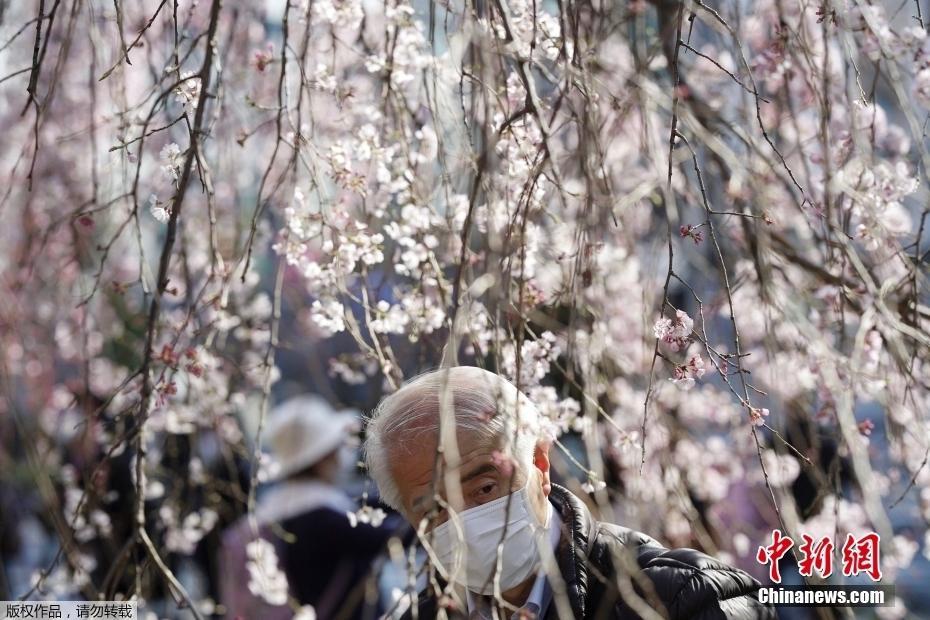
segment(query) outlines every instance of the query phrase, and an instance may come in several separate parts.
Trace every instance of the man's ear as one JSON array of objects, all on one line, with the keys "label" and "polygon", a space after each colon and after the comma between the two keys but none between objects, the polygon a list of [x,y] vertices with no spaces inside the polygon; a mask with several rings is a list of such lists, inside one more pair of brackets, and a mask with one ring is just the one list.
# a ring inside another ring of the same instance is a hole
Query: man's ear
[{"label": "man's ear", "polygon": [[547,498],[551,491],[550,468],[549,452],[551,444],[545,441],[540,441],[535,448],[533,461],[542,482],[542,491]]}]

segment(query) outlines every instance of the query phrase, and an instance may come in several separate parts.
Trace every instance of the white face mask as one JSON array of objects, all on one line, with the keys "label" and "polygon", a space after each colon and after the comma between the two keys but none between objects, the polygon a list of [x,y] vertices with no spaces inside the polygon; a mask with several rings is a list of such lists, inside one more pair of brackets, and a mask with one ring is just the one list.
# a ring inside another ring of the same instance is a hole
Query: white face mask
[{"label": "white face mask", "polygon": [[539,525],[530,501],[529,480],[523,488],[511,494],[459,513],[437,527],[426,537],[438,560],[437,568],[444,578],[454,580],[476,593],[493,595],[495,570],[498,560],[498,547],[503,534],[505,538],[500,556],[501,564],[499,574],[500,593],[506,591],[526,581],[539,567],[539,544],[546,544],[548,527],[551,521],[552,506],[547,500],[545,525]]}]

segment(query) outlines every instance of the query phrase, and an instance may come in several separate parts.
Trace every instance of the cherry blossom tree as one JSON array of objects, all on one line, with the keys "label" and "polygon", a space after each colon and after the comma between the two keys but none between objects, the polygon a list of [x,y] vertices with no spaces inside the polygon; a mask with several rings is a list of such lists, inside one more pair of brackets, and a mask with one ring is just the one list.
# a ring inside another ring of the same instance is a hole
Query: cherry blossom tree
[{"label": "cherry blossom tree", "polygon": [[[921,2],[673,0],[409,2],[405,0],[286,0],[257,3],[216,0],[28,1],[0,4],[0,216],[0,379],[0,479],[33,486],[60,542],[59,554],[32,581],[37,590],[150,599],[166,595],[199,618],[213,613],[215,601],[195,600],[177,574],[178,558],[189,557],[236,509],[250,510],[268,464],[259,451],[264,420],[282,376],[296,375],[281,359],[339,349],[318,363],[327,382],[377,398],[420,370],[450,362],[486,366],[513,380],[543,411],[560,472],[607,515],[671,544],[698,547],[763,575],[754,551],[775,527],[791,535],[875,531],[882,536],[883,571],[903,599],[882,613],[907,615],[908,575],[927,575],[930,552],[930,310],[926,125],[930,108],[930,41]],[[257,542],[250,549],[253,588],[272,602],[287,601],[272,551]],[[371,520],[370,505],[353,518]]]}]

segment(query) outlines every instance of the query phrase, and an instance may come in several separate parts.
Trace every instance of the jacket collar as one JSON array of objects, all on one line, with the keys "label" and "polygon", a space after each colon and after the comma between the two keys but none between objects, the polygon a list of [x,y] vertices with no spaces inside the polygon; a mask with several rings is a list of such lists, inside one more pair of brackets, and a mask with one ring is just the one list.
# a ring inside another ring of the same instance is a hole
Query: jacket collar
[{"label": "jacket collar", "polygon": [[575,618],[585,618],[585,602],[588,586],[587,556],[596,535],[597,523],[587,508],[578,497],[562,486],[553,484],[549,498],[561,515],[562,527],[562,535],[556,557]]},{"label": "jacket collar", "polygon": [[343,513],[354,512],[357,507],[345,492],[333,485],[314,479],[284,479],[261,494],[255,512],[259,525],[282,521],[298,515],[322,508],[326,508]]}]

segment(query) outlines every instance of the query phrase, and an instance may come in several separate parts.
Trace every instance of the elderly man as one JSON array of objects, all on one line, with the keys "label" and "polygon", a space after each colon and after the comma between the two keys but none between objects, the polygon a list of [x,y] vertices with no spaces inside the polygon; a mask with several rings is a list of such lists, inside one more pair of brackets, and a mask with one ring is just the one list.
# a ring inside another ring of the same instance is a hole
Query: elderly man
[{"label": "elderly man", "polygon": [[365,447],[369,472],[381,491],[383,501],[397,509],[418,531],[430,560],[430,586],[416,598],[418,618],[435,618],[443,608],[450,617],[485,618],[634,618],[641,617],[702,618],[775,618],[773,609],[760,604],[755,594],[760,585],[751,576],[692,549],[667,550],[648,536],[620,526],[596,521],[582,502],[566,489],[550,482],[549,443],[540,439],[538,410],[513,384],[490,372],[474,367],[456,367],[421,374],[381,402],[369,422]]}]

